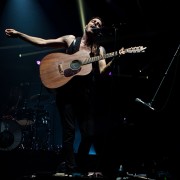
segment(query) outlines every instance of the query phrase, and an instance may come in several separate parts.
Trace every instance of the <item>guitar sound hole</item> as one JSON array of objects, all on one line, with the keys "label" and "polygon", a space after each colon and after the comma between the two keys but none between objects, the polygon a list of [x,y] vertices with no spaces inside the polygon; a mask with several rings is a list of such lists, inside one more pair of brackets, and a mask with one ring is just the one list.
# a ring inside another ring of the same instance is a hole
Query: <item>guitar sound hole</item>
[{"label": "guitar sound hole", "polygon": [[73,70],[79,70],[81,67],[81,63],[82,65],[81,61],[77,60],[73,60],[70,65],[70,68]]}]

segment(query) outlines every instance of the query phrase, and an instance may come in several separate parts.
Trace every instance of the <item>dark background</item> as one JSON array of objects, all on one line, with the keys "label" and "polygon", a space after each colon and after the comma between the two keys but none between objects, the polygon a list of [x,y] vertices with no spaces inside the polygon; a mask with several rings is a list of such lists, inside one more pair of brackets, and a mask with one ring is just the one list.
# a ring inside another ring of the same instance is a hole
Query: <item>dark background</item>
[{"label": "dark background", "polygon": [[[162,159],[165,157],[177,159],[179,148],[179,92],[179,42],[180,38],[179,31],[179,22],[178,6],[176,1],[167,2],[151,0],[146,1],[138,0],[100,0],[96,1],[90,0],[83,1],[84,7],[84,14],[86,22],[93,16],[99,16],[104,19],[107,30],[103,32],[103,36],[100,39],[107,52],[112,52],[122,47],[129,48],[129,47],[142,46],[147,47],[145,53],[128,54],[115,59],[111,71],[112,74],[99,82],[99,88],[103,91],[101,99],[103,103],[99,106],[100,116],[103,120],[101,126],[107,128],[105,148],[109,154],[113,153],[118,156],[122,155],[131,159],[145,154],[145,158],[154,157]],[[0,70],[1,75],[0,102],[0,112],[2,121],[5,115],[14,115],[14,112],[10,111],[11,107],[17,104],[20,111],[24,106],[36,113],[40,109],[41,117],[38,117],[38,133],[42,133],[46,134],[50,132],[50,136],[43,138],[44,141],[48,140],[48,146],[57,147],[61,145],[61,127],[59,121],[59,116],[55,106],[54,95],[45,89],[41,83],[39,76],[39,66],[35,63],[40,60],[52,50],[50,49],[41,49],[28,44],[18,39],[10,39],[5,36],[4,30],[7,28],[14,28],[27,34],[44,38],[55,38],[67,34],[73,34],[80,37],[82,33],[81,20],[78,5],[78,1],[68,0],[64,1],[52,0],[37,0],[30,3],[2,0],[0,7]],[[154,107],[154,111],[147,107],[135,101],[137,97]],[[42,118],[48,112],[48,124],[42,124]],[[77,137],[75,149],[77,149],[79,135],[77,131]],[[38,94],[42,94],[42,99],[38,99]],[[20,58],[18,54],[26,54]]]}]

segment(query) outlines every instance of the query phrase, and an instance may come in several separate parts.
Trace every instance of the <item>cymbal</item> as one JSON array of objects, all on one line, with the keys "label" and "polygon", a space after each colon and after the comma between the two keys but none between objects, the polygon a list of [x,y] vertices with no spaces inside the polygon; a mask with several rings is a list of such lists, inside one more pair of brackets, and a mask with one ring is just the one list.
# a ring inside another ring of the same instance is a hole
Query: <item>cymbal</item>
[{"label": "cymbal", "polygon": [[39,101],[44,101],[49,99],[49,96],[45,94],[38,94],[31,96],[30,99],[32,101],[41,100]]}]

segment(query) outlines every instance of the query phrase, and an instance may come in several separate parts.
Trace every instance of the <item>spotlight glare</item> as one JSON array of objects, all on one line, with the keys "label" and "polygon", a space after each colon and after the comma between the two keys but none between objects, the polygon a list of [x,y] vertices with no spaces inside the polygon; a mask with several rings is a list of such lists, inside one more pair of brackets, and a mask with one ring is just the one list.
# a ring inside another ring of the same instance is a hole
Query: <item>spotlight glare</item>
[{"label": "spotlight glare", "polygon": [[40,65],[40,61],[38,59],[36,62],[37,65]]}]

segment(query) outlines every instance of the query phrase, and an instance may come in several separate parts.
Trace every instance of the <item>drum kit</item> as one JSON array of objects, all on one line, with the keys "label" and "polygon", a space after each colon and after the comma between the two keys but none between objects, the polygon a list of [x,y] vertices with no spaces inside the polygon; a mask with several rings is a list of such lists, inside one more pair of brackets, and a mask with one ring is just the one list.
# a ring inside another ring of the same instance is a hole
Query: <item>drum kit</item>
[{"label": "drum kit", "polygon": [[[50,116],[48,111],[42,106],[35,106],[35,108],[28,107],[27,102],[27,100],[23,100],[23,106],[18,106],[18,105],[10,107],[8,111],[7,110],[8,113],[3,114],[0,118],[0,150],[5,151],[10,151],[14,149],[31,150],[45,150],[49,149],[50,137],[51,133],[50,124]],[[43,95],[37,94],[30,97],[29,101],[33,102],[40,98],[45,101],[49,98],[48,95]]]}]

